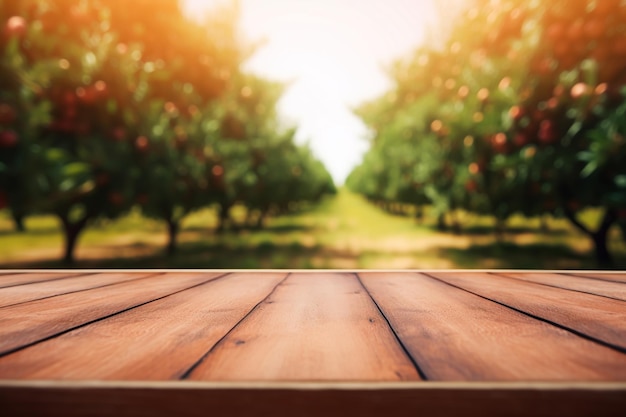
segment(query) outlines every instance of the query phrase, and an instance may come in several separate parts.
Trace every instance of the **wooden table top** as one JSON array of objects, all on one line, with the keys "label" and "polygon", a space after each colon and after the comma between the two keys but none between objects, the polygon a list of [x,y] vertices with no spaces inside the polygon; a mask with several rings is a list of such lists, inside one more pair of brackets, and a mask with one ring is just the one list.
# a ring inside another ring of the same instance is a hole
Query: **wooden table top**
[{"label": "wooden table top", "polygon": [[[294,389],[301,394],[320,389],[347,393],[373,390],[393,398],[392,392],[456,389],[458,399],[465,390],[492,393],[502,388],[518,399],[540,390],[553,406],[558,395],[545,396],[545,392],[576,392],[573,412],[583,412],[585,403],[609,412],[626,407],[626,273],[517,271],[120,271],[7,271],[0,273],[0,407],[12,405],[11,411],[24,411],[33,390],[41,394],[39,406],[55,398],[83,389],[131,391],[162,388],[194,393],[200,387],[220,392],[223,400],[229,391],[268,392]],[[370,404],[362,416],[376,409]]]}]

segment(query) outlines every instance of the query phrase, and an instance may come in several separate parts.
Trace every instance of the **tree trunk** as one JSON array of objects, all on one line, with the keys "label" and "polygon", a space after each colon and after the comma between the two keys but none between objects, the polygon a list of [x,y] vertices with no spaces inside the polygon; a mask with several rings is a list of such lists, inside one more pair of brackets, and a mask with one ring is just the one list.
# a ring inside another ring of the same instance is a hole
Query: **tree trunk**
[{"label": "tree trunk", "polygon": [[63,262],[66,264],[71,265],[75,263],[74,252],[80,234],[83,230],[87,223],[89,217],[85,217],[75,223],[71,223],[67,216],[61,216],[61,220],[63,229],[65,244]]},{"label": "tree trunk", "polygon": [[461,226],[460,222],[458,218],[458,214],[456,210],[452,210],[451,212],[452,222],[452,227],[454,234],[459,235],[461,235]]},{"label": "tree trunk", "polygon": [[253,210],[248,208],[246,214],[246,216],[244,222],[247,227],[254,227],[255,223],[256,223],[255,218],[255,212],[258,210]]},{"label": "tree trunk", "polygon": [[504,240],[504,234],[506,227],[506,219],[496,218],[495,231],[496,240],[499,242],[503,242]]},{"label": "tree trunk", "polygon": [[168,256],[172,256],[176,253],[177,249],[177,237],[179,230],[179,223],[171,219],[167,220],[168,228],[168,239],[167,252]]},{"label": "tree trunk", "polygon": [[257,219],[256,225],[255,225],[257,229],[263,229],[265,225],[265,221],[269,210],[268,209],[264,209],[262,210],[261,210]]},{"label": "tree trunk", "polygon": [[424,214],[423,208],[421,205],[417,205],[419,206],[416,206],[415,218],[417,222],[421,224],[423,222]]},{"label": "tree trunk", "polygon": [[438,215],[437,224],[437,229],[440,231],[447,231],[448,227],[446,223],[445,213],[442,213]]},{"label": "tree trunk", "polygon": [[573,212],[568,209],[563,210],[567,219],[576,227],[591,238],[594,245],[594,251],[597,264],[599,268],[612,268],[614,264],[613,258],[608,249],[607,241],[609,232],[612,225],[616,222],[618,217],[616,210],[611,209],[607,209],[598,230],[594,232],[587,227],[578,220]]},{"label": "tree trunk", "polygon": [[12,212],[12,216],[15,227],[18,232],[25,232],[26,230],[24,223],[24,216],[22,213]]},{"label": "tree trunk", "polygon": [[227,222],[228,222],[230,206],[226,204],[220,204],[218,214],[218,221],[217,232],[220,233],[224,231],[226,227]]},{"label": "tree trunk", "polygon": [[612,268],[614,264],[612,256],[609,251],[607,245],[608,231],[601,230],[593,234],[592,237],[594,244],[594,248],[597,265],[601,268]]}]

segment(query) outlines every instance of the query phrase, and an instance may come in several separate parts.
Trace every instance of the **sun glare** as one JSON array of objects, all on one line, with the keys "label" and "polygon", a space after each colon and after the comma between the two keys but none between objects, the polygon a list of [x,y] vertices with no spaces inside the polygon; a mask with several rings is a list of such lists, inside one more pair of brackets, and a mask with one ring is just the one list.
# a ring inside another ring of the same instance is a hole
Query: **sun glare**
[{"label": "sun glare", "polygon": [[[247,69],[260,75],[291,83],[279,106],[283,119],[299,127],[298,140],[309,141],[314,151],[326,164],[336,181],[341,183],[360,159],[367,146],[363,139],[367,134],[364,125],[350,112],[352,107],[385,91],[390,86],[384,70],[395,60],[408,53],[425,40],[427,30],[435,20],[441,3],[433,0],[343,0],[339,2],[330,0],[306,1],[280,0],[241,0],[241,29],[245,38],[252,41],[266,40],[265,45],[258,50],[246,64]],[[227,0],[185,0],[185,9],[190,16],[199,17]]]}]

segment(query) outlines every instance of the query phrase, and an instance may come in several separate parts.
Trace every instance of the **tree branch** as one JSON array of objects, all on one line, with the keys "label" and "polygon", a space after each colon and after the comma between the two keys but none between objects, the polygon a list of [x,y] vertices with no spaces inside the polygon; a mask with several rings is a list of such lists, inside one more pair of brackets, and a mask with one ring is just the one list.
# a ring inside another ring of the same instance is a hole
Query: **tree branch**
[{"label": "tree branch", "polygon": [[577,219],[575,213],[571,210],[566,207],[564,207],[564,213],[566,218],[575,226],[580,230],[586,234],[590,236],[594,236],[594,232],[592,231],[586,226]]}]

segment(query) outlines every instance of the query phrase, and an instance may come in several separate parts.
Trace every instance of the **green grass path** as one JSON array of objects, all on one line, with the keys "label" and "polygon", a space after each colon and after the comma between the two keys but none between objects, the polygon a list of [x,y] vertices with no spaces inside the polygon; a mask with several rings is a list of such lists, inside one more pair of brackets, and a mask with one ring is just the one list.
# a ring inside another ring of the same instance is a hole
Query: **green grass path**
[{"label": "green grass path", "polygon": [[[434,226],[434,216],[427,216],[422,225],[412,218],[391,215],[368,203],[361,197],[342,188],[337,196],[326,199],[318,205],[302,212],[270,219],[265,229],[230,231],[223,234],[215,234],[216,217],[213,210],[203,210],[188,217],[183,224],[179,253],[173,257],[163,256],[166,239],[165,225],[133,213],[117,221],[93,225],[80,237],[76,267],[91,268],[379,268],[385,269],[416,268],[532,268],[563,269],[594,268],[589,242],[564,221],[551,219],[549,233],[540,232],[538,219],[513,218],[504,242],[497,242],[491,230],[492,220],[484,217],[462,216],[465,234],[439,233]],[[0,215],[0,267],[65,267],[58,260],[61,254],[62,239],[56,219],[41,215],[27,219],[27,233],[15,233],[5,212]],[[612,239],[611,246],[618,259],[618,268],[626,267],[626,247],[616,232]],[[241,210],[236,210],[233,217],[242,218]]]}]

